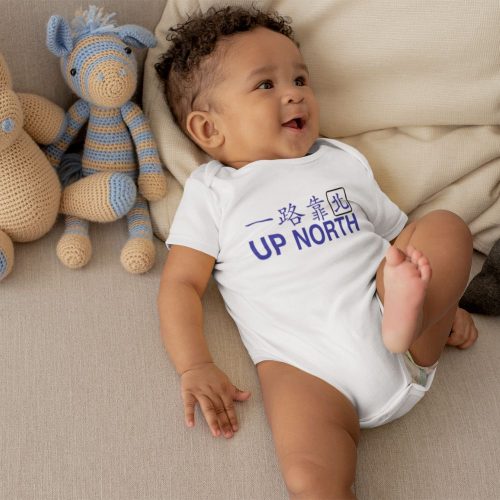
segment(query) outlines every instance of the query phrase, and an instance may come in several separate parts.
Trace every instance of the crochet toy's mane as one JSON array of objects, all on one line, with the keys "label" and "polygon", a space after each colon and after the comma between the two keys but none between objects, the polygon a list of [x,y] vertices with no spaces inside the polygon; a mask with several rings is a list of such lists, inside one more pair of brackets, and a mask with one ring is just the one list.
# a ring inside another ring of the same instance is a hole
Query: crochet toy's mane
[{"label": "crochet toy's mane", "polygon": [[106,13],[103,8],[99,8],[92,4],[87,10],[80,9],[76,12],[75,17],[71,22],[72,34],[74,40],[87,35],[96,34],[112,33],[118,31],[115,22],[111,19],[117,14],[113,13]]}]

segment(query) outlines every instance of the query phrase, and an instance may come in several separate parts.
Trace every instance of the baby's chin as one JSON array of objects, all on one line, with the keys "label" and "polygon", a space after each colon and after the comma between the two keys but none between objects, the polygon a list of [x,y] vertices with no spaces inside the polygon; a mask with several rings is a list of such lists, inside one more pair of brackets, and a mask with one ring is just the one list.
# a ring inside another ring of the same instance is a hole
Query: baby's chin
[{"label": "baby's chin", "polygon": [[303,145],[297,145],[297,147],[288,148],[290,149],[286,153],[279,156],[274,159],[292,159],[301,158],[307,155],[313,146],[317,139],[316,137],[312,139],[307,143]]}]

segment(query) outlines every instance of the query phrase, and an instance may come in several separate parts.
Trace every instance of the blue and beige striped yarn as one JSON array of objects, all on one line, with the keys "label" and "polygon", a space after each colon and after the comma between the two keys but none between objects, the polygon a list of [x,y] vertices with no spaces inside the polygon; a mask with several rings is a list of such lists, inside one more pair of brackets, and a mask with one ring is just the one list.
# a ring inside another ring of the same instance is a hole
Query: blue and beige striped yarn
[{"label": "blue and beige striped yarn", "polygon": [[[63,155],[84,124],[88,123],[82,159],[82,179],[66,188],[61,205],[61,212],[69,215],[64,237],[72,238],[76,227],[79,237],[88,235],[88,225],[76,223],[74,215],[84,213],[84,219],[101,222],[118,219],[126,214],[129,228],[129,249],[124,248],[122,252],[122,264],[131,272],[145,272],[137,268],[139,260],[144,265],[151,266],[154,261],[154,249],[149,211],[147,201],[161,199],[166,193],[166,184],[153,135],[141,109],[130,101],[137,85],[137,63],[129,45],[136,47],[154,46],[154,36],[142,28],[131,25],[116,27],[108,22],[113,15],[106,15],[93,6],[73,22],[73,32],[62,18],[51,19],[48,28],[48,47],[61,58],[61,70],[69,86],[80,98],[68,111],[68,128],[60,141],[48,148],[47,153],[53,165],[58,165]],[[125,264],[124,254],[131,255],[136,264]],[[137,257],[136,252],[151,253],[144,264],[143,256]]]},{"label": "blue and beige striped yarn", "polygon": [[0,250],[0,280],[1,280],[6,276],[8,267],[8,261],[6,256],[4,252]]}]

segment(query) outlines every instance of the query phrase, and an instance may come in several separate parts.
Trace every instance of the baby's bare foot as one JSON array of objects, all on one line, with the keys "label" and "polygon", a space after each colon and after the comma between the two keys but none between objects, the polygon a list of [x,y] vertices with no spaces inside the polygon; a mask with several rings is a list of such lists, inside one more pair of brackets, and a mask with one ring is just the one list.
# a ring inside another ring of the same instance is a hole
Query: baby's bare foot
[{"label": "baby's bare foot", "polygon": [[405,352],[413,343],[420,332],[422,321],[422,311],[427,288],[432,274],[428,259],[420,252],[409,245],[406,254],[395,246],[391,246],[386,255],[386,261],[384,269],[384,311],[382,325],[382,334],[384,343],[389,351],[397,353]]}]

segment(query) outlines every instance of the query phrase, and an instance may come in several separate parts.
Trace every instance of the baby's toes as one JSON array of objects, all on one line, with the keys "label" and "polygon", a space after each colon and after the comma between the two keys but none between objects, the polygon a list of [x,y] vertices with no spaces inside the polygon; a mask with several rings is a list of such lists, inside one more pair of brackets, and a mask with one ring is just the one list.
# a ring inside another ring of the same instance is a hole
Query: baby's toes
[{"label": "baby's toes", "polygon": [[421,265],[419,264],[420,277],[425,283],[429,282],[432,276],[432,270],[430,265],[427,259],[425,257],[425,263]]},{"label": "baby's toes", "polygon": [[418,260],[417,263],[417,265],[419,268],[430,265],[429,261],[426,257],[422,255]]},{"label": "baby's toes", "polygon": [[423,257],[423,256],[422,252],[418,250],[411,246],[408,246],[407,251],[407,255],[409,256],[410,260],[414,265],[418,265],[419,260]]}]

